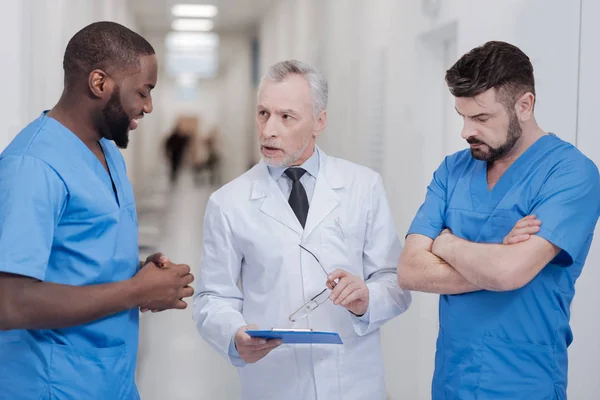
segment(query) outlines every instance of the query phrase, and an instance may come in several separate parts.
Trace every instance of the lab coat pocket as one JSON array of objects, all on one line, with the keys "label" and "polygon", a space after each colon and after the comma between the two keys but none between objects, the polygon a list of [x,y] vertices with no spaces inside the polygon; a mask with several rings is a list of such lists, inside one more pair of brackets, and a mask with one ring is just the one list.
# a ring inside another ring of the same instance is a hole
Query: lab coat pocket
[{"label": "lab coat pocket", "polygon": [[516,400],[521,399],[555,399],[556,393],[553,379],[554,375],[554,348],[550,345],[545,345],[487,336],[483,340],[481,381],[478,390],[478,398],[508,398]]},{"label": "lab coat pocket", "polygon": [[334,215],[322,223],[320,235],[322,251],[321,251],[325,266],[331,272],[338,268],[344,269],[362,278],[362,261],[363,243],[358,237],[356,226],[344,224],[338,215]]},{"label": "lab coat pocket", "polygon": [[128,381],[133,378],[126,376],[129,370],[128,365],[126,348],[124,344],[118,346],[105,348],[79,348],[72,346],[53,344],[52,349],[51,363],[49,372],[52,389],[52,400],[72,399],[76,398],[84,400],[106,399],[127,400],[132,396],[132,382]]}]

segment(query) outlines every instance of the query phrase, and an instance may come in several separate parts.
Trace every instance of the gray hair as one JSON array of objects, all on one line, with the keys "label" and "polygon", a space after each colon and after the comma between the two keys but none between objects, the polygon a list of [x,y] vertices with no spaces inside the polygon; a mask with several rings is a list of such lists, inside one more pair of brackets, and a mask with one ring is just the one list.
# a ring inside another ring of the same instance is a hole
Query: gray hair
[{"label": "gray hair", "polygon": [[267,78],[276,82],[280,82],[290,75],[300,75],[306,79],[310,86],[313,102],[314,117],[316,118],[319,114],[327,108],[328,96],[328,83],[326,77],[309,65],[300,61],[294,60],[287,60],[272,65],[262,78],[261,83]]}]

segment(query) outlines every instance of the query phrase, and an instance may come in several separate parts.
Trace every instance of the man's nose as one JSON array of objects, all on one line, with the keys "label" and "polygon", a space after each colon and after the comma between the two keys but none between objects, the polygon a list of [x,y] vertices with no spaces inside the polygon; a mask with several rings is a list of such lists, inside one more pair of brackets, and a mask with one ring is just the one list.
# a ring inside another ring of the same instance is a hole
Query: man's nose
[{"label": "man's nose", "polygon": [[271,118],[268,119],[264,125],[264,129],[262,131],[262,136],[266,138],[275,137],[279,136],[278,135],[278,128],[275,119],[271,117]]},{"label": "man's nose", "polygon": [[461,137],[466,140],[470,137],[474,136],[478,133],[477,129],[474,125],[470,123],[465,119],[461,133]]},{"label": "man's nose", "polygon": [[143,107],[142,111],[147,114],[151,113],[153,110],[153,103],[152,98],[149,97],[145,103]]}]

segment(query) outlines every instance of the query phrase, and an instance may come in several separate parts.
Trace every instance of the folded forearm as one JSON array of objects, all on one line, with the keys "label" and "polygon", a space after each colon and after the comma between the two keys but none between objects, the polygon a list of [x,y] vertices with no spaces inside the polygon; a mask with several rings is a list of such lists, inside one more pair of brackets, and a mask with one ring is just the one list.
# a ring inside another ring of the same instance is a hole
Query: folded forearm
[{"label": "folded forearm", "polygon": [[86,286],[72,286],[32,281],[26,278],[16,277],[10,282],[6,282],[4,277],[1,285],[4,292],[0,297],[0,329],[6,330],[13,329],[58,329],[80,325],[96,320],[136,307],[135,289],[131,281],[126,281],[106,284]]},{"label": "folded forearm", "polygon": [[430,293],[445,294],[458,294],[471,292],[480,290],[480,288],[471,283],[450,265],[440,258],[428,251],[423,250],[411,256],[402,256],[398,273],[400,286],[405,289]]},{"label": "folded forearm", "polygon": [[441,245],[435,248],[438,255],[455,269],[462,276],[469,282],[487,290],[500,290],[497,286],[498,276],[502,274],[505,267],[514,263],[511,259],[512,257],[509,246],[505,246],[500,244],[487,244],[470,242],[452,235],[448,234],[444,239]]}]

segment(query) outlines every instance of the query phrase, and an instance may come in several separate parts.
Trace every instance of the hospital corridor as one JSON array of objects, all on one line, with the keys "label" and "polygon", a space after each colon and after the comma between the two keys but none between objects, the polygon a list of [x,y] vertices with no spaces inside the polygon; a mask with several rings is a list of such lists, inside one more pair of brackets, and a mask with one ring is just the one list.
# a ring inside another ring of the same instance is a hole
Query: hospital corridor
[{"label": "hospital corridor", "polygon": [[[142,315],[140,322],[140,352],[137,374],[141,398],[147,399],[177,399],[220,398],[225,392],[233,398],[239,395],[239,390],[234,383],[237,378],[235,371],[228,367],[226,361],[213,356],[210,347],[200,340],[193,322],[191,308],[180,312],[148,314]],[[159,233],[146,235],[146,239],[163,252],[185,261],[195,270],[200,264],[202,236],[202,221],[206,203],[211,191],[211,186],[196,188],[189,173],[182,177],[180,184],[175,190],[169,191],[164,190],[167,186],[149,195],[146,212],[147,219],[142,211],[139,222],[141,231]],[[212,360],[209,366],[205,361],[207,357]],[[200,377],[210,375],[210,380]],[[143,201],[137,205],[144,207]],[[216,374],[216,370],[222,371]]]},{"label": "hospital corridor", "polygon": [[3,91],[0,95],[0,400],[600,400],[600,238],[600,140],[598,119],[600,80],[600,0],[21,0],[0,2],[0,71]]}]

